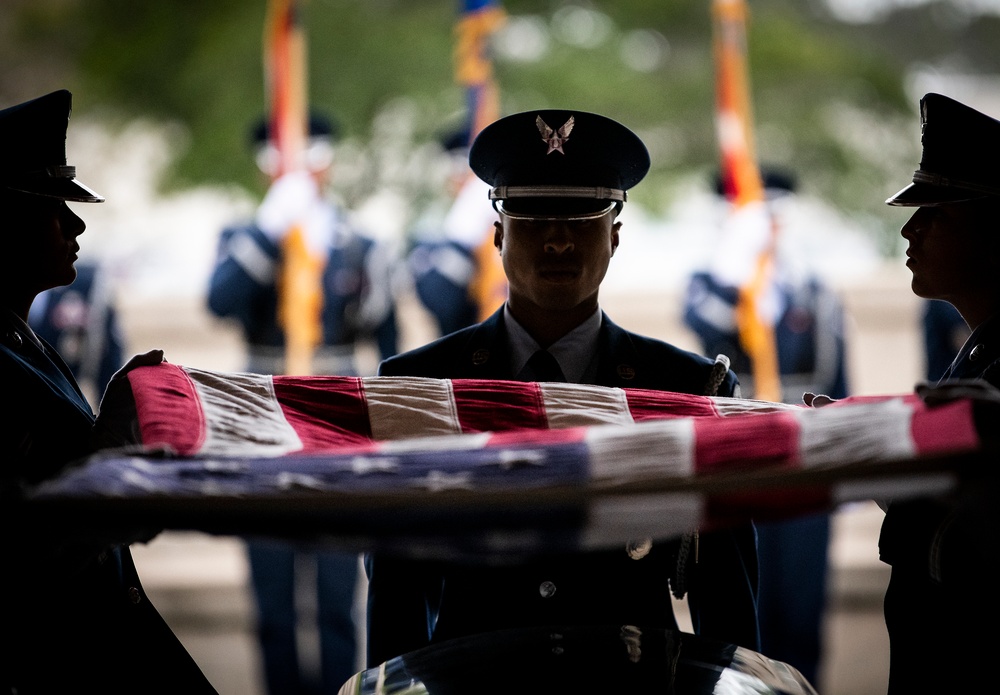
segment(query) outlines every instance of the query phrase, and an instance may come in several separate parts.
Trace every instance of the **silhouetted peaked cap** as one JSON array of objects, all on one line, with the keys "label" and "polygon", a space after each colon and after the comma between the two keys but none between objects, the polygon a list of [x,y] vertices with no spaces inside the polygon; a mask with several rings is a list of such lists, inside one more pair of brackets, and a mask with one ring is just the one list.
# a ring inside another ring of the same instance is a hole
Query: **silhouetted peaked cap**
[{"label": "silhouetted peaked cap", "polygon": [[[325,137],[334,142],[338,139],[340,132],[339,123],[333,118],[318,112],[313,112],[308,115],[307,128],[307,137]],[[250,134],[252,143],[256,146],[262,145],[269,140],[270,122],[262,116],[253,126]]]},{"label": "silhouetted peaked cap", "polygon": [[72,107],[72,94],[66,90],[60,90],[0,111],[0,186],[10,190],[69,201],[88,202],[102,202],[104,197],[75,179],[75,167],[67,165],[65,146],[68,124]]},{"label": "silhouetted peaked cap", "polygon": [[626,199],[626,192],[645,176],[650,166],[649,154],[643,142],[627,127],[609,118],[588,112],[567,110],[533,110],[501,118],[482,130],[473,142],[470,152],[470,166],[479,177],[493,187],[490,194],[491,200],[501,200],[507,210],[530,213],[588,213],[607,207],[612,201],[623,203]]},{"label": "silhouetted peaked cap", "polygon": [[1000,195],[1000,122],[951,98],[935,93],[928,93],[920,100],[922,155],[918,170],[913,173],[913,182],[885,201],[889,206],[931,206]]}]

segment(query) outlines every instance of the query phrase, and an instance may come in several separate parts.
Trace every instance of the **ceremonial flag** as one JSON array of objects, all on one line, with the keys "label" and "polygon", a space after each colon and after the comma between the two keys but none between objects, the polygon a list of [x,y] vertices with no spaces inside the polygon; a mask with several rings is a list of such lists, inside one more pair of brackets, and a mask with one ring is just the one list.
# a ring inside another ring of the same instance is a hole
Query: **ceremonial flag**
[{"label": "ceremonial flag", "polygon": [[491,36],[504,22],[505,14],[497,0],[463,0],[455,30],[456,42],[454,54],[456,82],[466,88],[467,108],[470,121],[470,138],[474,138],[483,128],[498,118],[500,113],[498,88],[494,76],[489,43]]},{"label": "ceremonial flag", "polygon": [[[497,0],[463,0],[455,30],[456,42],[454,54],[456,83],[465,87],[469,123],[470,142],[487,125],[499,118],[500,112],[498,87],[494,75],[489,43],[491,37],[505,20],[506,15]],[[474,250],[476,270],[470,284],[469,292],[478,307],[480,320],[490,316],[506,299],[506,277],[493,244],[491,229],[484,229],[483,240]]]},{"label": "ceremonial flag", "polygon": [[748,277],[740,286],[736,315],[741,345],[751,360],[754,383],[754,397],[766,400],[781,400],[781,390],[773,318],[761,310],[761,299],[773,280],[774,266],[774,233],[765,205],[764,189],[756,156],[753,133],[747,60],[746,27],[748,12],[745,0],[714,0],[712,9],[716,74],[716,123],[721,159],[721,176],[726,197],[731,202],[733,218],[748,226],[766,229],[762,247],[755,250],[756,258],[746,260],[753,265]]},{"label": "ceremonial flag", "polygon": [[[118,444],[36,490],[31,501],[81,505],[72,518],[123,526],[125,517],[141,527],[185,528],[218,533],[287,535],[300,538],[331,537],[358,549],[388,547],[410,553],[498,553],[605,548],[634,539],[675,537],[693,530],[829,510],[841,502],[942,492],[952,481],[949,472],[963,456],[983,452],[986,434],[976,429],[977,404],[965,398],[930,408],[915,394],[847,398],[821,409],[752,400],[573,384],[399,377],[277,376],[207,371],[165,363],[134,369],[108,387],[97,423],[105,439]],[[38,507],[49,519],[58,510]]]},{"label": "ceremonial flag", "polygon": [[[302,2],[298,0],[269,0],[264,35],[264,76],[269,105],[269,135],[278,150],[280,163],[276,177],[304,169],[304,156],[307,134],[307,82],[306,41],[301,19]],[[285,333],[286,359],[285,372],[291,374],[311,374],[312,354],[322,337],[321,313],[323,304],[322,279],[326,258],[310,249],[301,226],[295,225],[282,240],[282,264],[278,281],[278,321]]]}]

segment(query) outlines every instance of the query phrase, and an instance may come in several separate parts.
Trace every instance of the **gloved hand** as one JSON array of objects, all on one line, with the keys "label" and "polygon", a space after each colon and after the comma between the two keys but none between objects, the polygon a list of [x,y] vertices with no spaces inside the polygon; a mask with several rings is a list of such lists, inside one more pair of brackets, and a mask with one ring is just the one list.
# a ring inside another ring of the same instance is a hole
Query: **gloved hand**
[{"label": "gloved hand", "polygon": [[312,208],[321,202],[320,190],[314,178],[307,171],[293,171],[281,176],[272,183],[257,211],[256,223],[269,238],[276,242],[280,241],[293,226],[302,224]]},{"label": "gloved hand", "polygon": [[746,285],[756,272],[758,258],[775,243],[771,218],[765,202],[754,202],[733,210],[723,220],[718,239],[711,257],[709,270],[719,283],[739,287]]},{"label": "gloved hand", "polygon": [[822,407],[836,402],[836,400],[824,394],[815,394],[811,392],[804,392],[802,396],[802,400],[805,405],[809,407],[816,408]]},{"label": "gloved hand", "polygon": [[164,353],[162,349],[154,349],[145,353],[137,354],[128,360],[129,361],[113,375],[112,379],[119,379],[135,368],[143,366],[154,366],[165,362]]},{"label": "gloved hand", "polygon": [[303,231],[310,249],[317,253],[324,253],[330,244],[334,224],[332,207],[324,201],[318,184],[314,177],[306,171],[292,171],[278,178],[271,186],[257,210],[256,223],[266,236],[276,244],[280,244],[292,228],[298,228]]},{"label": "gloved hand", "polygon": [[[717,283],[724,286],[739,288],[745,287],[757,276],[760,260],[765,253],[773,253],[776,242],[776,232],[770,212],[765,201],[746,204],[730,212],[723,222],[720,235],[711,256],[708,270]],[[765,284],[758,293],[756,303],[757,312],[764,324],[775,324],[786,309],[787,299],[778,284],[780,268],[772,266],[765,280]]]},{"label": "gloved hand", "polygon": [[101,399],[96,423],[92,434],[94,449],[101,449],[134,445],[141,443],[137,428],[134,399],[131,394],[131,387],[126,377],[128,373],[138,367],[155,366],[165,362],[163,349],[154,349],[134,356],[112,376]]},{"label": "gloved hand", "polygon": [[932,406],[963,398],[972,398],[977,400],[996,404],[1000,404],[1000,390],[988,382],[976,379],[954,379],[937,384],[921,383],[916,385],[916,392],[928,405]]}]

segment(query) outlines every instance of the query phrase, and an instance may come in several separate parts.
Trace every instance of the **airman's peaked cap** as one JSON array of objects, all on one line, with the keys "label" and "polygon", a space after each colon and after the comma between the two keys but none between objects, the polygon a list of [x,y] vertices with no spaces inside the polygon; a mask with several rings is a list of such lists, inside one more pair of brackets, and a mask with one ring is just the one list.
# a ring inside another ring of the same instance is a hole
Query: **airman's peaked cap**
[{"label": "airman's peaked cap", "polygon": [[76,179],[75,167],[67,165],[65,147],[68,124],[72,107],[72,96],[68,90],[59,90],[26,102],[0,110],[0,187],[20,192],[77,202],[102,202],[104,198]]},{"label": "airman's peaked cap", "polygon": [[[330,115],[316,111],[312,111],[306,116],[306,137],[326,138],[332,141],[339,139],[340,133],[340,123]],[[263,145],[271,139],[271,132],[272,124],[266,116],[261,116],[253,124],[250,130],[250,138],[253,145],[258,146]]]},{"label": "airman's peaked cap", "polygon": [[911,207],[937,205],[1000,195],[1000,121],[946,96],[929,92],[920,100],[922,155],[918,170],[914,172],[912,182],[887,200],[887,205]]},{"label": "airman's peaked cap", "polygon": [[493,201],[503,201],[503,208],[525,212],[550,211],[563,213],[588,212],[626,201],[626,192],[645,176],[650,166],[649,153],[640,138],[624,125],[598,114],[569,110],[532,110],[504,117],[483,128],[471,146],[469,164],[478,177],[492,186],[490,196]]},{"label": "airman's peaked cap", "polygon": [[[796,192],[797,186],[796,176],[790,170],[769,166],[760,166],[761,181],[767,197],[774,198]],[[726,193],[726,183],[721,171],[716,171],[713,180],[713,186],[717,195],[725,197]]]}]

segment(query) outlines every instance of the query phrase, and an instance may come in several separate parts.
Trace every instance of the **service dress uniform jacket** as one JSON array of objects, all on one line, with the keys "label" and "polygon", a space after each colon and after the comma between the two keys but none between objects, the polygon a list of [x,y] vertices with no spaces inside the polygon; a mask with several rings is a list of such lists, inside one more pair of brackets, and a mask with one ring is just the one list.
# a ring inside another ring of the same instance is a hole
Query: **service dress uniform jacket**
[{"label": "service dress uniform jacket", "polygon": [[[784,308],[775,323],[774,331],[783,402],[800,404],[803,392],[821,393],[835,399],[847,397],[847,390],[843,308],[834,293],[816,278],[811,277],[797,283],[777,282],[775,289]],[[740,343],[736,316],[739,299],[739,288],[721,283],[709,272],[695,272],[690,279],[684,301],[684,322],[699,338],[706,354],[724,354],[730,358],[732,368],[739,376],[743,393],[751,397],[748,381],[752,378],[752,361]]]},{"label": "service dress uniform jacket", "polygon": [[[308,583],[316,601],[322,689],[336,688],[355,671],[354,589],[359,571],[357,554],[331,550],[316,553],[284,543],[250,539],[246,545],[265,678],[270,692],[290,692],[300,688],[301,671],[296,644],[296,603],[303,592],[303,566],[306,561],[315,571],[315,578]],[[352,376],[360,373],[354,356],[359,343],[373,343],[381,359],[396,354],[398,341],[392,261],[387,247],[352,227],[335,205],[324,200],[328,213],[326,256],[320,280],[322,298],[320,343],[311,355],[312,374]],[[277,283],[282,261],[280,246],[256,222],[224,228],[219,240],[217,258],[209,284],[208,307],[214,315],[235,320],[242,330],[247,349],[247,372],[266,374],[286,374],[284,328],[278,321],[279,292]]]},{"label": "service dress uniform jacket", "polygon": [[[606,624],[677,628],[669,593],[678,576],[679,542],[655,543],[649,554],[637,560],[631,558],[624,547],[608,551],[535,557],[516,564],[435,563],[371,554],[365,560],[369,575],[368,618],[369,667],[420,647],[452,638],[515,627]],[[730,530],[701,534],[696,565],[691,558],[688,574],[689,604],[696,633],[756,650],[759,641],[756,611],[757,575],[755,531],[750,523]],[[662,342],[624,331],[603,314],[599,337],[596,386],[640,388],[702,394],[712,371],[712,361]],[[381,363],[379,375],[466,379],[511,379],[503,307],[485,321]],[[737,385],[735,374],[728,372],[717,395],[732,395]]]},{"label": "service dress uniform jacket", "polygon": [[[995,689],[996,679],[992,667],[982,660],[984,654],[995,653],[1000,646],[996,631],[990,628],[1000,617],[1000,595],[996,590],[994,568],[1000,558],[1000,503],[1000,480],[991,461],[980,461],[978,466],[965,472],[957,490],[946,496],[889,503],[879,537],[880,559],[893,567],[885,596],[885,619],[891,642],[889,691],[891,695],[915,692],[985,692]],[[995,316],[975,329],[938,383],[956,379],[978,379],[1000,388],[1000,316]],[[989,423],[979,422],[980,429]]]},{"label": "service dress uniform jacket", "polygon": [[[352,375],[356,373],[353,357],[356,342],[371,339],[383,359],[397,353],[398,331],[393,289],[392,265],[387,248],[350,228],[339,216],[334,216],[336,228],[322,275],[322,341],[313,358],[314,374]],[[281,249],[255,223],[225,228],[220,236],[216,261],[209,284],[208,307],[215,316],[235,319],[241,327],[249,352],[249,371],[268,374],[281,374],[284,368],[284,332],[278,321],[278,294],[276,282],[280,266]]]},{"label": "service dress uniform jacket", "polygon": [[33,336],[14,315],[0,311],[0,381],[7,406],[0,422],[0,450],[2,454],[1,507],[3,511],[4,564],[2,591],[0,690],[22,694],[83,692],[118,693],[215,693],[213,687],[146,597],[127,546],[108,546],[102,543],[67,542],[65,530],[80,520],[26,517],[18,501],[24,486],[46,479],[90,453],[95,416],[68,367],[48,343]]}]

